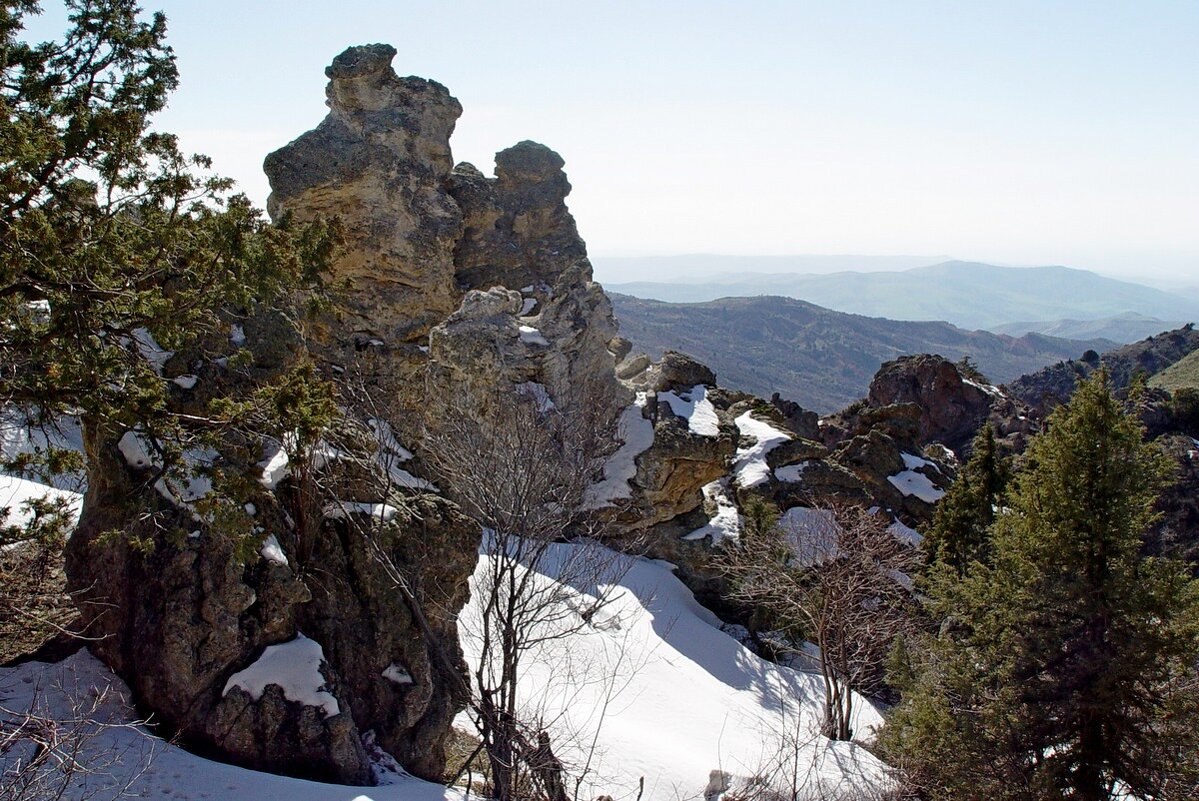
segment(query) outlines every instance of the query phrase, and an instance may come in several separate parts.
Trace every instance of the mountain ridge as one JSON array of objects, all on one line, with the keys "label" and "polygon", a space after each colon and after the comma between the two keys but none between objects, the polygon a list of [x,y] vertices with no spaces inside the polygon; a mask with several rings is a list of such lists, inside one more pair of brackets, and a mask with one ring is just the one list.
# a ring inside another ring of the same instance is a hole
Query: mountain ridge
[{"label": "mountain ridge", "polygon": [[864,395],[872,376],[883,362],[912,353],[937,352],[953,361],[969,355],[994,382],[1003,382],[1090,349],[1109,350],[1117,344],[1106,340],[1075,341],[1033,334],[1017,338],[984,331],[967,331],[941,321],[899,321],[844,313],[787,297],[727,298],[696,304],[673,304],[610,293],[622,335],[654,357],[673,347],[712,367],[722,386],[734,387],[766,396],[776,392],[818,412],[831,412]]},{"label": "mountain ridge", "polygon": [[1080,269],[1058,266],[1018,268],[992,265],[979,262],[950,261],[897,271],[814,273],[756,273],[747,271],[720,279],[676,283],[645,281],[608,284],[612,292],[650,300],[685,303],[698,303],[736,296],[776,295],[803,300],[840,312],[909,321],[941,320],[966,329],[991,329],[1024,320],[1093,320],[1133,313],[1168,321],[1199,319],[1199,300]]}]

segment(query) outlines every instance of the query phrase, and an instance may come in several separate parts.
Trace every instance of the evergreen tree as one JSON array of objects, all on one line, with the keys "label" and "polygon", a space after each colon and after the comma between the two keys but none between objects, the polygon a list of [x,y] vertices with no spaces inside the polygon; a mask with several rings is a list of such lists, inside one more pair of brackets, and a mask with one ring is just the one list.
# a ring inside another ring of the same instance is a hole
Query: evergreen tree
[{"label": "evergreen tree", "polygon": [[1170,722],[1178,696],[1199,655],[1197,588],[1182,564],[1141,556],[1142,536],[1153,520],[1152,505],[1166,473],[1162,455],[1142,441],[1142,429],[1113,396],[1101,370],[1049,419],[1049,430],[1031,443],[1026,467],[1017,476],[1005,510],[992,525],[992,564],[971,563],[962,575],[946,570],[933,573],[928,606],[941,628],[895,677],[905,695],[883,736],[888,753],[934,799],[1107,799],[1126,792],[1142,798],[1166,798],[1181,750],[1173,737],[1186,728]]},{"label": "evergreen tree", "polygon": [[944,498],[938,503],[931,527],[925,532],[922,546],[930,564],[942,564],[961,572],[975,560],[988,562],[990,558],[990,528],[994,521],[1008,480],[1008,466],[998,452],[993,428],[988,422],[975,438],[969,460]]},{"label": "evergreen tree", "polygon": [[[192,404],[187,417],[169,410],[174,385],[161,374],[164,350],[182,350],[235,369],[252,358],[228,337],[238,318],[265,311],[303,286],[315,286],[332,242],[325,227],[272,226],[244,195],[230,194],[231,182],[210,174],[208,158],[182,154],[174,136],[150,129],[152,115],[163,108],[179,81],[162,14],[142,19],[135,0],[67,0],[68,29],[60,42],[31,43],[21,39],[26,19],[40,11],[38,0],[0,0],[0,289],[0,408],[6,417],[24,413],[27,424],[49,423],[68,413],[82,416],[93,448],[136,428],[164,447],[185,437],[185,423],[209,430],[224,423],[216,406]],[[51,472],[67,466],[48,453]],[[209,386],[196,397],[214,395]]]}]

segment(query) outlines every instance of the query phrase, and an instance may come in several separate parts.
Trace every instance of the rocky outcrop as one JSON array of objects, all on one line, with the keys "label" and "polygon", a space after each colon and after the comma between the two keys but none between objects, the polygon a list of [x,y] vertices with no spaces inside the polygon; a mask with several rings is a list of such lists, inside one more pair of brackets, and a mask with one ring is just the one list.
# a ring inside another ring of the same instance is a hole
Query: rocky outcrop
[{"label": "rocky outcrop", "polygon": [[900,404],[914,404],[919,412],[919,440],[923,443],[940,442],[955,450],[970,440],[990,411],[992,394],[990,387],[963,377],[955,365],[942,357],[926,355],[902,357],[882,365],[870,385],[866,403],[877,408]]},{"label": "rocky outcrop", "polygon": [[[617,384],[613,372],[615,357],[610,348],[617,331],[609,300],[594,281],[585,246],[564,201],[571,188],[563,170],[564,160],[546,146],[526,140],[496,154],[495,177],[490,179],[469,163],[456,166],[446,187],[463,212],[464,230],[454,250],[457,287],[468,292],[459,309],[433,333],[430,343],[433,374],[440,376],[439,388],[481,381],[493,387],[531,382],[540,385],[560,409],[584,402],[602,407],[597,421],[610,423],[620,407],[632,397]],[[489,348],[492,342],[499,350],[485,356],[479,348]],[[515,302],[505,305],[497,300],[501,295]]]},{"label": "rocky outcrop", "polygon": [[[485,177],[478,169],[466,162],[455,167],[448,187],[463,213],[465,230],[455,249],[456,280],[463,289],[487,289],[493,286],[519,287],[555,284],[564,271],[586,260],[586,249],[564,202],[571,189],[563,169],[565,161],[548,147],[527,140],[496,154],[494,179]],[[589,264],[584,280],[591,279]]]},{"label": "rocky outcrop", "polygon": [[[653,424],[653,444],[636,457],[636,475],[628,482],[633,495],[622,519],[627,534],[637,533],[637,547],[676,566],[678,576],[708,605],[737,616],[740,612],[725,606],[719,553],[725,540],[740,535],[743,509],[753,496],[767,499],[783,512],[796,507],[817,507],[849,502],[877,508],[894,520],[912,526],[931,520],[934,502],[952,480],[956,465],[953,455],[938,447],[922,450],[919,441],[920,410],[912,403],[865,409],[854,417],[858,429],[831,431],[825,444],[826,423],[797,405],[777,397],[768,402],[744,393],[719,389],[710,370],[681,353],[668,352],[660,362],[621,377],[644,397],[644,418]],[[699,423],[700,402],[707,404],[709,427]]]},{"label": "rocky outcrop", "polygon": [[391,410],[397,432],[417,447],[428,399],[466,380],[493,388],[535,382],[553,398],[564,399],[585,381],[594,384],[588,394],[602,396],[610,419],[626,398],[612,375],[615,360],[607,346],[617,332],[609,301],[592,278],[585,247],[564,201],[570,190],[562,158],[544,145],[526,141],[497,153],[494,179],[465,163],[453,168],[449,139],[462,108],[443,86],[428,80],[397,77],[390,65],[395,48],[372,45],[347,49],[327,70],[329,116],[315,129],[267,157],[265,168],[273,190],[268,205],[272,216],[338,219],[346,242],[332,263],[332,284],[348,288],[336,310],[317,331],[317,350],[343,378],[373,388],[378,403]]},{"label": "rocky outcrop", "polygon": [[[360,731],[374,731],[377,743],[413,774],[436,780],[444,773],[446,742],[453,716],[469,701],[466,667],[458,640],[456,613],[467,601],[468,586],[464,578],[475,568],[479,528],[448,501],[428,494],[412,497],[398,513],[394,525],[367,537],[362,525],[348,518],[328,521],[322,537],[317,538],[308,557],[330,580],[311,580],[310,600],[299,613],[300,630],[322,644],[327,659],[347,686],[354,688],[346,702]],[[380,560],[380,553],[406,577],[424,620],[416,618],[412,607]]]},{"label": "rocky outcrop", "polygon": [[868,396],[840,412],[820,420],[821,439],[831,448],[848,438],[861,436],[873,430],[881,430],[909,452],[918,452],[934,444],[948,447],[957,457],[966,458],[973,436],[989,421],[1003,446],[1008,452],[1022,452],[1029,435],[1039,429],[1039,420],[1031,409],[999,388],[987,383],[981,375],[965,375],[961,367],[939,356],[925,354],[903,357],[883,364],[872,381]]},{"label": "rocky outcrop", "polygon": [[[653,423],[653,445],[638,457],[636,474],[632,481],[633,503],[622,513],[621,522],[632,530],[641,530],[679,518],[699,508],[703,502],[702,487],[725,475],[737,447],[738,435],[736,427],[727,410],[734,398],[716,387],[716,377],[708,368],[681,353],[667,352],[660,361],[633,378],[629,384],[646,396],[645,417]],[[710,425],[706,427],[695,421],[710,410]]]},{"label": "rocky outcrop", "polygon": [[[606,425],[633,396],[614,377],[615,322],[564,200],[570,188],[559,155],[526,141],[498,154],[494,179],[466,165],[454,168],[448,140],[462,108],[443,86],[421,78],[398,78],[389,64],[396,51],[385,44],[345,50],[326,71],[328,115],[320,125],[266,158],[272,217],[336,220],[343,238],[328,275],[335,302],[309,329],[310,339],[271,351],[270,318],[265,314],[242,321],[257,361],[245,373],[205,360],[194,394],[178,398],[182,409],[216,386],[234,395],[285,371],[296,358],[309,353],[345,390],[340,400],[346,414],[337,446],[322,444],[303,476],[261,486],[258,442],[233,441],[215,457],[247,496],[245,530],[229,533],[218,520],[241,516],[240,502],[217,518],[154,491],[155,465],[128,461],[116,449],[125,432],[94,433],[94,478],[80,529],[69,549],[69,573],[90,631],[102,636],[94,650],[129,683],[141,704],[189,744],[241,764],[318,779],[367,784],[372,779],[361,741],[366,732],[415,776],[440,779],[450,722],[468,699],[456,623],[476,560],[480,528],[424,478],[380,464],[371,452],[394,434],[407,467],[419,474],[425,426],[435,425],[430,394],[526,392],[571,418]],[[301,633],[320,649],[319,673],[310,673],[331,701],[325,710],[297,699],[276,683],[251,693],[228,683],[279,647],[300,641]],[[379,518],[361,511],[390,508]]]},{"label": "rocky outcrop", "polygon": [[299,706],[274,697],[265,705],[238,704],[235,715],[221,694],[231,674],[253,662],[267,646],[294,638],[299,606],[310,598],[308,589],[288,568],[262,559],[243,560],[232,537],[205,531],[182,510],[176,509],[139,480],[145,474],[128,468],[111,443],[93,435],[88,444],[93,467],[81,521],[67,548],[67,575],[94,652],[128,682],[140,703],[189,744],[262,769],[287,769],[292,751],[258,740],[267,730],[292,732],[302,744],[305,755],[303,775],[331,780],[364,782],[371,777],[352,721],[344,716],[321,717],[305,714]]},{"label": "rocky outcrop", "polygon": [[[229,530],[226,514],[199,516],[190,505],[168,500],[153,486],[154,466],[130,464],[105,438],[91,437],[94,450],[86,506],[67,550],[67,574],[95,653],[127,681],[142,706],[187,745],[253,768],[342,783],[370,784],[373,776],[361,739],[368,730],[416,776],[440,778],[450,717],[464,705],[465,672],[453,617],[465,600],[479,535],[478,527],[440,497],[413,496],[401,504],[406,513],[386,522],[347,514],[317,517],[301,525],[295,519],[311,503],[287,480],[273,494],[260,487],[251,503],[253,531]],[[315,680],[334,699],[333,712],[287,694],[285,678],[255,694],[231,685],[232,677],[258,663],[270,648],[296,642],[304,634],[324,651]],[[424,622],[415,618],[381,556],[400,568],[431,613]],[[313,480],[332,486],[359,484],[330,463]],[[249,476],[261,471],[256,465],[235,465],[232,455],[219,457],[223,469]],[[400,684],[386,677],[390,666],[399,666],[410,679]]]},{"label": "rocky outcrop", "polygon": [[335,264],[335,281],[348,284],[339,304],[336,324],[330,321],[320,338],[343,349],[374,338],[388,344],[418,341],[457,307],[460,296],[455,284],[454,250],[463,230],[462,212],[445,189],[453,164],[448,140],[463,109],[443,85],[422,78],[398,78],[390,63],[397,51],[389,45],[377,44],[346,49],[326,70],[328,115],[317,128],[267,156],[264,167],[272,188],[267,210],[275,220],[288,213],[301,220],[327,219],[339,222],[343,239]]},{"label": "rocky outcrop", "polygon": [[[210,713],[208,727],[219,734],[216,744],[221,754],[254,769],[349,784],[371,784],[373,777],[371,766],[358,729],[351,715],[339,712],[328,717],[322,708],[289,700],[280,684],[267,684],[258,698],[235,686]],[[335,698],[338,711],[345,706],[344,693],[337,690],[327,667],[321,672],[328,682],[326,691]]]}]

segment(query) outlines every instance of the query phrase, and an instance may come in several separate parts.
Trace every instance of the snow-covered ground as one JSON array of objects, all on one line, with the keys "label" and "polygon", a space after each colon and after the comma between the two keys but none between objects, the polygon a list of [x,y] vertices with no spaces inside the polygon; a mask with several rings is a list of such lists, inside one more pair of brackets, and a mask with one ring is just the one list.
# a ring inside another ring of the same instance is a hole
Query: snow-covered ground
[{"label": "snow-covered ground", "polygon": [[[78,726],[83,750],[77,761],[91,771],[60,797],[104,801],[117,798],[207,801],[462,801],[462,793],[410,777],[391,777],[397,784],[366,788],[323,784],[253,771],[205,759],[147,734],[143,728],[129,724],[127,688],[85,650],[58,664],[31,663],[0,671],[0,713],[11,721],[13,713],[32,712],[70,722],[81,712],[89,719],[105,725],[85,724]],[[7,771],[29,753],[19,746],[0,754],[0,770]],[[27,797],[31,799],[59,797],[47,791]],[[58,783],[52,782],[47,789],[58,789]]]},{"label": "snow-covered ground", "polygon": [[[614,556],[595,545],[555,544],[533,579],[537,587],[548,588],[582,560],[599,553],[607,568],[606,578],[591,586],[564,586],[554,591],[543,634],[570,628],[567,638],[550,638],[527,656],[520,693],[529,714],[552,734],[556,752],[574,773],[585,776],[578,798],[606,795],[621,800],[667,801],[713,797],[726,780],[735,788],[745,777],[771,775],[785,786],[796,778],[814,791],[886,785],[886,767],[860,746],[829,741],[818,734],[823,689],[819,677],[764,661],[719,628],[720,621],[698,603],[665,563]],[[366,788],[320,784],[261,773],[213,762],[156,739],[135,725],[99,728],[80,759],[98,772],[62,798],[110,798],[128,784],[129,797],[187,800],[282,799],[289,801],[428,801],[463,798],[459,792],[405,776],[389,775],[390,785]],[[28,664],[0,672],[0,716],[39,711],[62,720],[70,717],[70,710],[103,699],[95,718],[128,724],[127,688],[96,660],[83,651],[58,665]],[[463,645],[469,660],[477,663],[479,649],[470,632],[478,630],[482,582],[492,561],[484,553],[474,576],[474,602],[462,612]],[[855,730],[863,738],[882,722],[880,714],[860,699]],[[5,477],[6,486],[27,494],[45,487]],[[0,754],[0,771],[10,769],[22,751],[18,747]],[[611,598],[583,625],[582,614],[600,594]],[[233,683],[257,687],[267,680],[255,674]]]},{"label": "snow-covered ground", "polygon": [[[526,658],[520,691],[528,719],[539,720],[552,735],[557,755],[577,771],[588,770],[581,799],[606,794],[618,800],[635,798],[642,778],[645,801],[703,798],[716,770],[733,779],[771,774],[784,786],[794,774],[826,790],[885,784],[885,767],[859,745],[831,742],[818,734],[823,691],[820,677],[764,661],[719,629],[720,620],[698,603],[665,563],[621,557],[610,564],[609,582],[590,587],[565,587],[557,600],[559,607],[539,629],[549,639]],[[463,646],[472,668],[479,660],[480,601],[491,566],[484,554],[472,580],[472,603],[462,614]],[[572,565],[593,558],[596,546],[554,545],[534,579],[543,587]],[[866,701],[859,699],[855,730],[866,737],[883,719]],[[576,610],[584,610],[598,593],[613,598],[584,626]],[[552,636],[563,629],[575,632],[560,641]]]},{"label": "snow-covered ground", "polygon": [[0,518],[0,524],[23,525],[30,519],[30,513],[24,505],[27,501],[48,497],[52,500],[64,499],[76,518],[82,507],[82,494],[73,491],[55,488],[21,478],[0,474],[0,509],[8,508],[9,512],[7,520]]},{"label": "snow-covered ground", "polygon": [[[12,409],[0,410],[0,455],[5,460],[12,460],[22,455],[31,456],[40,453],[44,455],[49,449],[59,449],[83,453],[83,436],[79,418],[67,416],[40,426],[32,425],[26,417]],[[51,482],[57,488],[81,493],[87,484],[82,470],[68,472],[55,476]]]}]

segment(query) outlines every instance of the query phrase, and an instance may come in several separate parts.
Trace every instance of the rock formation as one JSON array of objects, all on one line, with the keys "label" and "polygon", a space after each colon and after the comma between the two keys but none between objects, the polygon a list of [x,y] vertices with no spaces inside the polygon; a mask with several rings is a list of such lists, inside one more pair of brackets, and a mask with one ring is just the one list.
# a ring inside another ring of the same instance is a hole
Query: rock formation
[{"label": "rock formation", "polygon": [[909,449],[922,449],[935,444],[948,448],[957,456],[966,456],[971,440],[984,423],[990,422],[1009,451],[1022,451],[1028,435],[1038,430],[1035,415],[1026,405],[1000,388],[989,384],[981,376],[967,377],[959,366],[940,356],[924,354],[902,357],[882,364],[872,381],[866,398],[821,422],[822,438],[830,444],[880,428]]},{"label": "rock formation", "polygon": [[[329,114],[320,125],[266,158],[272,216],[336,220],[344,240],[330,267],[335,307],[316,321],[307,341],[280,345],[267,315],[247,319],[256,379],[279,375],[306,353],[344,387],[345,428],[299,476],[267,478],[281,446],[233,440],[211,457],[223,472],[244,477],[252,535],[234,537],[189,502],[156,490],[154,460],[129,457],[130,432],[92,432],[89,499],[68,554],[69,577],[90,632],[102,636],[93,649],[128,682],[142,705],[186,744],[242,764],[311,778],[361,784],[373,781],[362,738],[367,734],[413,775],[440,779],[450,722],[468,698],[455,618],[467,597],[467,581],[476,561],[480,529],[425,479],[369,455],[385,447],[419,474],[424,430],[437,424],[432,398],[464,393],[533,393],[561,413],[604,427],[633,397],[614,377],[615,322],[564,200],[570,189],[561,158],[546,147],[526,141],[497,154],[495,179],[452,161],[449,139],[462,108],[443,86],[421,78],[398,78],[389,64],[396,51],[385,44],[345,50],[327,70]],[[314,649],[306,696],[282,679],[258,688],[237,677],[256,675],[278,650],[299,644]],[[215,385],[236,389],[241,376],[219,361],[182,365],[198,375],[195,393]]]},{"label": "rock formation", "polygon": [[1147,377],[1162,371],[1199,347],[1199,332],[1190,324],[1178,329],[1162,333],[1099,355],[1091,350],[1081,358],[1068,360],[1020,377],[1004,387],[1008,394],[1031,407],[1037,415],[1043,417],[1070,398],[1079,380],[1084,379],[1101,366],[1107,371],[1113,389],[1122,389],[1130,385],[1137,374]]},{"label": "rock formation", "polygon": [[328,115],[317,128],[267,156],[264,167],[272,187],[267,209],[275,220],[288,213],[302,220],[335,219],[340,223],[344,242],[337,259],[335,279],[349,283],[339,310],[339,326],[326,331],[323,338],[340,346],[377,338],[387,345],[417,341],[458,306],[459,296],[455,283],[454,249],[462,230],[462,213],[445,188],[453,163],[448,141],[462,108],[442,84],[418,78],[399,78],[389,64],[397,51],[389,45],[378,44],[347,49],[326,70]]}]

